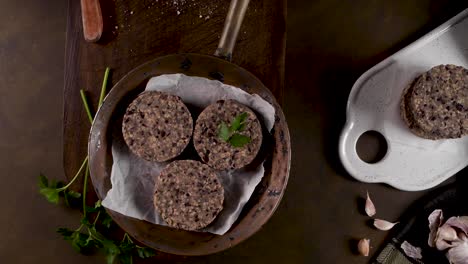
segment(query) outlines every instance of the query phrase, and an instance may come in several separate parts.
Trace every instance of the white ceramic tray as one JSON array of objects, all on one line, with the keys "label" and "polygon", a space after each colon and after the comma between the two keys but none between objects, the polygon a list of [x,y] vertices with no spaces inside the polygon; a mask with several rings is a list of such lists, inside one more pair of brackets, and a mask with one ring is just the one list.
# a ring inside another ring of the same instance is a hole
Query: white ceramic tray
[{"label": "white ceramic tray", "polygon": [[[376,182],[385,183],[402,190],[413,191],[427,189],[437,185],[450,177],[468,165],[468,135],[460,139],[440,140],[436,141],[420,138],[412,134],[400,116],[399,108],[401,95],[404,88],[416,77],[434,66],[442,64],[454,64],[468,68],[468,8],[461,13],[415,42],[376,65],[361,76],[354,85],[349,96],[347,108],[347,121],[340,137],[339,148],[340,159],[348,172],[356,179],[365,182]],[[356,144],[359,137],[364,133],[371,130],[377,131],[385,137],[388,147],[387,152],[382,160],[373,164],[366,163],[359,158],[356,151]]]}]

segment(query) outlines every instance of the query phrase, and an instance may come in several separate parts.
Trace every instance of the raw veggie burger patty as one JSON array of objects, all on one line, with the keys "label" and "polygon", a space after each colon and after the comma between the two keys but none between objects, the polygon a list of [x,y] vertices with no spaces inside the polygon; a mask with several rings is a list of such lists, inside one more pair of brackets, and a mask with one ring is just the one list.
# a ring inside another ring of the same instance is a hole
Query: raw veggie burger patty
[{"label": "raw veggie burger patty", "polygon": [[[235,169],[241,168],[252,162],[261,147],[262,139],[262,128],[254,112],[247,107],[233,100],[220,100],[204,109],[197,119],[194,131],[194,145],[196,150],[203,161],[213,168],[218,170]],[[235,147],[219,138],[219,127],[223,122],[229,125],[238,115],[246,112],[248,115],[245,121],[245,126],[243,130],[238,133],[250,137],[251,141],[247,144],[241,147]]]},{"label": "raw veggie burger patty", "polygon": [[185,105],[178,96],[168,94],[154,91],[141,93],[128,107],[124,116],[123,121],[122,130],[124,139],[130,150],[138,156],[149,161],[156,161],[160,162],[169,160],[179,155],[185,148],[189,142],[193,131],[193,120],[189,111]]},{"label": "raw veggie burger patty", "polygon": [[172,227],[187,230],[197,230],[208,226],[216,217],[223,207],[224,195],[224,190],[215,172],[208,166],[200,162],[191,160],[181,160],[170,163],[160,174],[157,179],[156,190],[154,196],[154,205],[166,223]]},{"label": "raw veggie burger patty", "polygon": [[429,139],[458,138],[468,134],[468,70],[462,67],[453,65],[439,65],[424,73],[405,89],[401,103],[401,114],[404,120],[410,128],[412,132],[421,137]]}]

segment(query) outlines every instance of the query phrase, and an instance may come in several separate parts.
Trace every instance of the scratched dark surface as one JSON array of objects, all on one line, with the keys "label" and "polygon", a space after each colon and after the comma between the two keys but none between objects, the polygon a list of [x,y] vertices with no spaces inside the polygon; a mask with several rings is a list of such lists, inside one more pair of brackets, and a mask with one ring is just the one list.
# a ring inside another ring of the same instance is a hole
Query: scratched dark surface
[{"label": "scratched dark surface", "polygon": [[[379,62],[409,44],[468,7],[468,1],[421,0],[411,1],[399,0],[377,1],[362,0],[352,1],[333,0],[327,1],[308,1],[288,0],[288,34],[286,64],[285,104],[284,109],[291,133],[293,156],[291,173],[288,188],[279,210],[269,223],[276,226],[280,236],[290,250],[300,255],[295,260],[302,263],[369,263],[369,258],[355,256],[357,240],[364,237],[371,238],[371,255],[376,253],[385,239],[390,237],[389,233],[376,230],[369,225],[369,219],[362,211],[366,189],[372,194],[377,210],[377,217],[396,222],[409,206],[429,191],[413,192],[402,192],[381,184],[365,184],[354,180],[343,168],[338,157],[338,138],[345,121],[346,102],[351,88],[360,75]],[[371,150],[373,141],[368,139],[362,147],[366,152]],[[290,229],[284,229],[285,219],[289,219]],[[458,181],[466,172],[458,177],[451,178],[448,182]],[[299,25],[307,25],[305,29]]]},{"label": "scratched dark surface", "polygon": [[[413,202],[428,192],[400,192],[384,185],[359,183],[350,178],[340,165],[337,154],[337,138],[344,121],[347,96],[355,80],[370,67],[415,40],[468,6],[467,1],[434,0],[330,1],[288,0],[287,40],[283,105],[292,137],[293,161],[288,187],[279,208],[267,224],[250,239],[225,252],[202,258],[183,258],[161,255],[156,263],[367,263],[369,259],[354,255],[353,247],[357,238],[370,237],[372,246],[371,254],[375,253],[389,233],[374,230],[366,224],[368,220],[359,209],[366,189],[372,193],[380,219],[397,220]],[[72,82],[69,65],[64,66],[65,39],[72,33],[81,38],[79,24],[65,35],[68,17],[66,0],[19,0],[0,2],[0,168],[3,187],[0,197],[2,212],[0,219],[0,263],[105,263],[101,255],[92,257],[79,255],[54,232],[59,225],[72,228],[79,225],[79,213],[49,204],[37,193],[37,175],[41,171],[52,178],[64,179],[62,165],[63,139],[63,81]],[[147,50],[136,58],[131,56],[132,49],[117,49],[107,50],[104,43],[93,45],[96,61],[93,65],[81,64],[81,57],[87,54],[82,50],[67,56],[67,62],[75,61],[75,78],[80,74],[93,85],[89,87],[76,86],[69,98],[78,100],[78,88],[94,89],[91,94],[95,102],[104,67],[109,64],[116,69],[113,82],[140,60],[178,51],[190,51],[210,54],[215,46],[220,29],[216,26],[211,33],[198,36],[172,33],[158,36],[147,35],[152,41],[180,38],[168,44],[165,51],[151,52]],[[240,61],[243,45],[251,45],[261,26],[248,37],[241,35],[233,60],[253,72],[267,84],[268,79],[262,79],[260,70],[256,71],[254,64],[257,58]],[[89,128],[80,104],[74,103],[80,118],[75,124],[77,138]],[[179,15],[193,16],[193,23],[212,23],[211,19],[199,21],[200,10],[187,9]],[[182,44],[187,38],[211,39],[211,45],[196,43],[191,46]],[[466,170],[448,181],[458,183],[467,174]],[[81,159],[86,146],[82,145],[76,151],[76,158]],[[213,15],[219,25],[224,18],[224,14]],[[133,34],[124,27],[119,37]],[[63,166],[69,171],[73,171],[76,163]],[[115,54],[122,57],[119,61],[108,61]],[[131,40],[142,41],[146,38],[138,37]],[[158,25],[156,19],[149,27]],[[256,10],[261,13],[270,9]]]}]

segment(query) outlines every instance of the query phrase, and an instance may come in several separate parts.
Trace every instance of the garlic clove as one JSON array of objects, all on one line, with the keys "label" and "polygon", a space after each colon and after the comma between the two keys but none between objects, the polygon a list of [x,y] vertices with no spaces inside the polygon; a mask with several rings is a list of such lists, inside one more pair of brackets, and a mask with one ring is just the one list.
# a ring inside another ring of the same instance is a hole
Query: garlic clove
[{"label": "garlic clove", "polygon": [[366,214],[370,217],[374,216],[376,213],[376,209],[371,199],[370,198],[369,194],[367,191],[367,196],[366,200],[365,209]]},{"label": "garlic clove", "polygon": [[435,240],[435,247],[439,250],[444,250],[457,246],[461,241],[461,240],[456,229],[446,223],[440,227],[437,232]]},{"label": "garlic clove", "polygon": [[438,209],[436,209],[430,214],[428,218],[429,224],[430,234],[429,232],[428,245],[431,247],[435,247],[435,243],[439,227],[442,225],[443,219],[443,214],[442,210]]},{"label": "garlic clove", "polygon": [[455,216],[450,218],[443,224],[443,216],[441,210],[435,210],[428,218],[430,231],[428,243],[430,247],[435,247],[441,251],[446,251],[446,256],[451,264],[468,264],[468,216],[461,216],[459,217]]},{"label": "garlic clove", "polygon": [[460,216],[458,217],[452,217],[447,220],[444,225],[448,225],[452,227],[456,228],[460,230],[467,235],[468,235],[468,216]]},{"label": "garlic clove", "polygon": [[369,256],[370,244],[370,239],[369,239],[363,238],[365,239],[361,239],[358,243],[358,249],[359,253],[363,256]]},{"label": "garlic clove", "polygon": [[466,236],[462,235],[466,239],[461,239],[461,242],[456,246],[451,248],[447,251],[446,256],[451,264],[467,264],[468,262],[468,241],[466,238]]},{"label": "garlic clove", "polygon": [[467,242],[468,238],[467,232],[468,232],[468,216],[462,216],[460,217],[452,217],[447,220],[442,226],[438,228],[434,241],[436,248],[440,250],[444,250],[448,248],[456,247],[460,244]]},{"label": "garlic clove", "polygon": [[405,241],[401,244],[401,248],[408,257],[415,259],[422,259],[421,248],[417,247],[416,247],[412,245],[406,241]]},{"label": "garlic clove", "polygon": [[393,223],[385,220],[379,219],[375,219],[374,222],[374,226],[378,229],[383,231],[387,231],[391,229],[397,224],[400,222],[397,222]]}]

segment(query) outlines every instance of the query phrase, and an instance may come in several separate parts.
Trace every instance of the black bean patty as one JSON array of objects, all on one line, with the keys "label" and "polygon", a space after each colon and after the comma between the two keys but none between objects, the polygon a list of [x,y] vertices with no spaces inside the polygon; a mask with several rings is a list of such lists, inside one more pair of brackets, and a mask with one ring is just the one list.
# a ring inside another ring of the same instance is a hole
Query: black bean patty
[{"label": "black bean patty", "polygon": [[[262,140],[262,128],[254,112],[246,106],[239,103],[233,100],[220,100],[204,109],[197,119],[194,131],[194,145],[196,150],[203,161],[213,168],[219,170],[237,169],[245,166],[253,161],[257,154],[261,146]],[[247,144],[241,147],[235,147],[219,138],[219,130],[221,123],[231,124],[235,117],[244,112],[248,114],[245,124],[245,128],[238,133],[250,137],[251,141]]]},{"label": "black bean patty", "polygon": [[157,179],[154,200],[154,204],[161,216],[168,225],[175,228],[187,230],[197,230],[205,227],[211,224],[223,207],[224,195],[224,190],[220,182],[216,173],[208,166],[198,161],[188,160],[181,160],[170,163],[160,174]]},{"label": "black bean patty", "polygon": [[430,139],[459,138],[468,134],[468,70],[462,67],[453,65],[439,65],[424,73],[415,80],[404,92],[401,107],[402,117],[409,126],[412,132],[421,137]]},{"label": "black bean patty", "polygon": [[123,121],[122,130],[124,139],[130,150],[138,156],[146,160],[160,162],[169,160],[179,155],[186,147],[190,140],[193,130],[193,120],[189,111],[181,99],[177,96],[155,91],[141,93],[128,107],[124,116]]},{"label": "black bean patty", "polygon": [[407,125],[413,133],[414,134],[420,137],[428,139],[434,139],[432,140],[438,139],[438,138],[431,134],[426,132],[417,126],[414,120],[414,118],[411,110],[409,106],[412,93],[414,85],[418,79],[415,79],[412,83],[407,86],[404,91],[403,94],[400,106],[401,116]]}]

